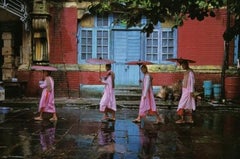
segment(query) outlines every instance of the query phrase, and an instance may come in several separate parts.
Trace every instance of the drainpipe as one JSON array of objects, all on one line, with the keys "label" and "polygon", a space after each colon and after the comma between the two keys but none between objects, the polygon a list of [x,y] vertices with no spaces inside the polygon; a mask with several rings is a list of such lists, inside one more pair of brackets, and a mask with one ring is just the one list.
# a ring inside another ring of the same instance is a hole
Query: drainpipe
[{"label": "drainpipe", "polygon": [[[222,68],[221,77],[221,83],[222,89],[221,93],[222,99],[225,99],[225,78],[226,74],[225,73],[229,66],[229,42],[230,42],[229,40],[225,40],[224,43],[224,56]],[[227,32],[230,28],[230,17],[229,4],[229,0],[227,0],[227,15],[226,28]]]}]

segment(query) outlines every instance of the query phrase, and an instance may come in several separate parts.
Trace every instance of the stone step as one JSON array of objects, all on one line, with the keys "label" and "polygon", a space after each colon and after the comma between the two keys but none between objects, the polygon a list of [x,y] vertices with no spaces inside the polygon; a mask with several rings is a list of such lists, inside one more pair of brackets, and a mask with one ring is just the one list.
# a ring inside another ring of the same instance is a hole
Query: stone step
[{"label": "stone step", "polygon": [[128,87],[125,86],[121,87],[119,86],[115,88],[115,92],[116,100],[128,100],[126,101],[133,100],[140,100],[141,96],[141,88],[136,86],[137,87],[132,87],[134,86]]},{"label": "stone step", "polygon": [[[141,94],[142,90],[140,86],[117,86],[115,89],[115,95],[117,100],[140,100],[141,96]],[[104,90],[104,85],[80,85],[80,96],[83,97],[92,97],[101,98],[103,90]],[[154,94],[157,94],[155,93],[159,92],[159,87],[153,87]]]},{"label": "stone step", "polygon": [[141,88],[137,86],[135,87],[131,86],[131,87],[122,86],[124,87],[119,86],[115,88],[115,94],[119,94],[117,93],[122,94],[124,93],[129,94],[141,94]]},{"label": "stone step", "polygon": [[141,94],[128,94],[130,93],[126,94],[122,93],[117,93],[116,95],[115,93],[116,100],[140,100],[141,96]]}]

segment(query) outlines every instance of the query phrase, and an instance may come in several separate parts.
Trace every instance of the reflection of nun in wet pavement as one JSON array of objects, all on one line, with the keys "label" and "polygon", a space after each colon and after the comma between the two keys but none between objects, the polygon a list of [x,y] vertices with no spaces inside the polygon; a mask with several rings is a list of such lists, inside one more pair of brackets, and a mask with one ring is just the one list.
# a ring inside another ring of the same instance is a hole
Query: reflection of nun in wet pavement
[{"label": "reflection of nun in wet pavement", "polygon": [[149,135],[148,135],[141,130],[139,130],[140,132],[140,139],[141,147],[139,157],[145,159],[152,158],[154,153],[154,145],[155,145],[154,141],[156,141],[156,137]]},{"label": "reflection of nun in wet pavement", "polygon": [[98,143],[100,147],[99,150],[100,153],[98,158],[108,159],[112,159],[114,158],[115,146],[115,136],[114,132],[115,126],[115,122],[106,122],[108,123],[103,123],[101,128],[98,133]]},{"label": "reflection of nun in wet pavement", "polygon": [[56,123],[52,123],[54,124],[51,124],[51,128],[49,125],[45,126],[44,125],[40,133],[40,143],[42,147],[42,150],[45,151],[49,150],[50,149],[54,149],[55,134],[56,128]]},{"label": "reflection of nun in wet pavement", "polygon": [[106,145],[110,143],[114,142],[114,132],[115,122],[108,122],[103,124],[102,125],[101,130],[99,130],[98,137],[99,140],[98,140],[99,145]]}]

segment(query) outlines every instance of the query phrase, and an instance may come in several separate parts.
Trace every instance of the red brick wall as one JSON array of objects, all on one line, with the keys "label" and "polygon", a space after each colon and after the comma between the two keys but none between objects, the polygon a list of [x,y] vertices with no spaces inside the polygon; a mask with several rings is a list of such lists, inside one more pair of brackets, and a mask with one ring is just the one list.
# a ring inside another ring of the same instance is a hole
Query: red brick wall
[{"label": "red brick wall", "polygon": [[42,80],[43,75],[41,71],[18,71],[17,73],[17,77],[19,81],[26,81],[27,83],[24,93],[24,97],[25,96],[35,97],[40,96],[41,92],[41,89],[39,87],[39,81]]},{"label": "red brick wall", "polygon": [[226,26],[226,11],[222,11],[217,13],[217,16],[213,18],[209,17],[200,22],[201,21],[193,20],[189,19],[185,21],[183,26],[178,28],[178,57],[187,58],[192,59],[196,61],[195,65],[222,65],[224,50],[224,45],[223,34],[225,30]]},{"label": "red brick wall", "polygon": [[181,73],[151,73],[151,74],[153,78],[153,85],[170,85],[178,81],[179,80],[181,80],[183,76]]},{"label": "red brick wall", "polygon": [[53,72],[53,74],[52,75],[55,81],[55,95],[59,97],[65,96],[66,97],[79,97],[80,89],[80,84],[84,84],[95,85],[101,84],[99,80],[99,73],[97,72],[89,72],[71,71],[56,71],[58,72]]},{"label": "red brick wall", "polygon": [[81,72],[80,77],[80,83],[83,84],[102,84],[99,80],[99,72]]},{"label": "red brick wall", "polygon": [[58,64],[62,63],[67,64],[76,64],[77,62],[77,41],[76,37],[77,33],[77,8],[63,8],[59,9],[53,8],[51,9],[50,30],[50,63],[54,64]]}]

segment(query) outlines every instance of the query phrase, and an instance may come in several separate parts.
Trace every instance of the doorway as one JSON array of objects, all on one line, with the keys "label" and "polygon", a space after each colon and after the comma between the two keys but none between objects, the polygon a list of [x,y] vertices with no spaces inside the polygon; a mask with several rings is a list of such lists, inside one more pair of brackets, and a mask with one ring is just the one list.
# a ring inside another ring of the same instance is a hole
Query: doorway
[{"label": "doorway", "polygon": [[135,86],[139,85],[139,77],[140,75],[139,70],[139,66],[137,65],[126,65],[126,62],[139,60],[142,56],[142,51],[141,46],[142,48],[141,41],[141,32],[137,30],[131,31],[133,30],[114,30],[112,34],[113,34],[113,58],[116,63],[114,65],[114,71],[116,75],[116,80],[115,78],[116,85],[127,86]]}]

